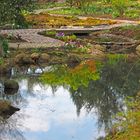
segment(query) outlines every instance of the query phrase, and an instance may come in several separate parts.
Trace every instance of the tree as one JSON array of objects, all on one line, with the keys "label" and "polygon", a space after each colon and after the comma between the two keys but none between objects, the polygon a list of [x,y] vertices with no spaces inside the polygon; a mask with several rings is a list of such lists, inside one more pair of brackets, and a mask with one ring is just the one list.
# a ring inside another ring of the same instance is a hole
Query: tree
[{"label": "tree", "polygon": [[11,24],[15,23],[13,24],[23,26],[25,25],[25,19],[23,15],[24,11],[28,11],[32,10],[33,4],[34,1],[35,3],[35,0],[1,0],[0,3],[0,24],[2,25],[6,23],[13,23]]}]

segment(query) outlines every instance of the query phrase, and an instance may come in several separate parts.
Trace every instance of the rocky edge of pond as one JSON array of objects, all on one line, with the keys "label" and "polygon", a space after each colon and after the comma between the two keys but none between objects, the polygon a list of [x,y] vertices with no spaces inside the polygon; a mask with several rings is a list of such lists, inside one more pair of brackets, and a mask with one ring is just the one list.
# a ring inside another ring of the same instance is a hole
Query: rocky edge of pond
[{"label": "rocky edge of pond", "polygon": [[12,106],[10,102],[5,100],[0,100],[0,116],[4,118],[10,117],[12,115],[17,111],[21,110],[20,109],[16,107]]},{"label": "rocky edge of pond", "polygon": [[52,52],[52,54],[50,54],[43,52],[38,52],[40,53],[34,52],[36,53],[30,53],[32,54],[26,53],[27,54],[23,53],[20,53],[15,56],[14,63],[20,65],[26,65],[30,64],[28,65],[34,64],[32,65],[36,64],[34,65],[39,64],[44,64],[49,65],[54,64],[69,63],[77,63],[81,62],[83,58],[82,59],[82,55],[78,54],[71,53],[67,54],[69,53],[59,52]]},{"label": "rocky edge of pond", "polygon": [[[11,105],[11,103],[9,101],[0,99],[0,116],[4,118],[10,117],[12,115],[17,111],[21,110],[20,109]],[[5,94],[10,95],[14,94],[18,92],[19,87],[18,83],[14,80],[6,80],[3,82],[4,92]]]},{"label": "rocky edge of pond", "polygon": [[[19,65],[39,65],[46,64],[44,65],[60,64],[64,64],[64,63],[69,65],[71,63],[79,63],[83,60],[88,59],[92,59],[102,61],[106,60],[107,56],[107,54],[111,54],[106,50],[106,46],[101,45],[97,44],[95,44],[91,46],[86,53],[76,52],[75,53],[75,49],[73,50],[65,50],[65,48],[48,48],[40,50],[36,52],[33,52],[33,51],[29,49],[17,50],[11,50],[11,54],[10,56],[6,58],[6,62],[3,63],[5,64],[0,65],[0,74],[10,74],[12,67],[12,66]],[[125,54],[129,57],[126,58],[132,61],[131,59],[136,60],[140,54],[140,45],[138,45],[135,48],[134,52],[130,53],[122,53],[120,54]],[[116,53],[111,53],[114,54],[118,54]]]},{"label": "rocky edge of pond", "polygon": [[18,83],[14,80],[7,80],[5,81],[4,82],[4,93],[6,94],[10,94],[10,95],[14,94],[18,92],[19,87]]}]

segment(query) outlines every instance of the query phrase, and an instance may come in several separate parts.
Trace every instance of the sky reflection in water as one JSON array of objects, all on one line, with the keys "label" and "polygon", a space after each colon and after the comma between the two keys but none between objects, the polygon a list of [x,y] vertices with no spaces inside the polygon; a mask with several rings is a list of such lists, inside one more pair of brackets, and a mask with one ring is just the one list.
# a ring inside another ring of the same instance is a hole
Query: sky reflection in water
[{"label": "sky reflection in water", "polygon": [[30,94],[29,91],[27,84],[28,86],[28,81],[26,80],[22,80],[19,82],[20,86],[20,93],[26,102],[22,102],[19,106],[20,106],[21,110],[11,117],[12,119],[16,118],[17,120],[17,124],[18,128],[22,133],[26,140],[59,140],[63,139],[72,140],[93,140],[99,136],[100,135],[104,135],[104,131],[98,131],[97,116],[94,112],[94,108],[92,113],[88,114],[86,112],[83,108],[78,118],[76,111],[76,106],[75,106],[70,98],[70,94],[68,90],[64,89],[63,87],[59,87],[57,91],[54,94],[50,86],[44,86],[40,84],[35,84],[33,85],[33,89]]}]

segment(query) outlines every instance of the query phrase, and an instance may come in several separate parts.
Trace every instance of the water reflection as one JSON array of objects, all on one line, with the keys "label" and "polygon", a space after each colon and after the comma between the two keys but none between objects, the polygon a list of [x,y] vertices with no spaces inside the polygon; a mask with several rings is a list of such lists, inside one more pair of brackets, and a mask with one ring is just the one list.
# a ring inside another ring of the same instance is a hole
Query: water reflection
[{"label": "water reflection", "polygon": [[[77,113],[80,114],[80,110],[84,107],[86,108],[87,112],[90,112],[95,107],[98,115],[98,120],[99,126],[105,125],[105,128],[109,128],[111,126],[112,122],[112,118],[117,112],[122,111],[125,109],[124,101],[126,96],[129,96],[134,97],[140,89],[140,77],[139,73],[140,65],[138,64],[134,66],[132,62],[132,64],[124,63],[121,62],[116,65],[111,66],[107,64],[103,67],[101,73],[101,77],[99,80],[95,81],[90,81],[88,87],[82,87],[84,86],[79,87],[76,91],[72,89],[70,89],[72,99],[77,108]],[[132,71],[130,73],[130,69],[133,67]]]},{"label": "water reflection", "polygon": [[[68,73],[63,69],[67,66],[61,66],[49,67],[38,69],[39,73],[43,71],[39,71],[41,70],[46,71],[48,74],[53,71],[57,69],[57,74],[59,74],[61,81],[57,80],[54,85],[54,81],[46,81],[42,83],[36,74],[36,69],[32,71],[29,67],[21,70],[22,69],[15,68],[11,77],[18,81],[20,88],[17,94],[13,96],[6,95],[1,91],[0,98],[10,100],[14,104],[18,106],[21,110],[15,114],[4,123],[0,125],[0,139],[7,137],[7,140],[11,140],[12,136],[16,136],[20,140],[20,139],[33,140],[44,140],[48,139],[55,140],[62,139],[73,140],[71,139],[80,140],[94,140],[100,136],[104,136],[105,130],[111,126],[113,122],[113,117],[117,112],[125,110],[126,106],[124,100],[126,96],[135,96],[140,89],[140,77],[139,73],[140,68],[140,64],[138,62],[135,66],[133,63],[120,62],[112,65],[108,63],[100,67],[95,67],[93,62],[89,65],[93,67],[88,67],[98,78],[91,79],[90,77],[86,78],[85,77],[85,71],[87,75],[87,70],[79,68],[67,69],[71,72],[76,72],[76,70],[81,70],[78,76],[78,81],[72,80],[71,81],[79,82],[81,79],[87,81],[85,85],[76,84],[76,89],[71,85],[76,83],[70,82],[70,86],[68,82],[62,81],[66,78],[61,79],[61,74]],[[83,78],[79,77],[80,76],[84,76]],[[21,78],[21,76],[24,72],[24,74]]]},{"label": "water reflection", "polygon": [[25,140],[24,135],[23,137],[22,132],[20,132],[16,126],[16,120],[14,119],[13,121],[12,119],[6,120],[0,119],[0,140]]}]

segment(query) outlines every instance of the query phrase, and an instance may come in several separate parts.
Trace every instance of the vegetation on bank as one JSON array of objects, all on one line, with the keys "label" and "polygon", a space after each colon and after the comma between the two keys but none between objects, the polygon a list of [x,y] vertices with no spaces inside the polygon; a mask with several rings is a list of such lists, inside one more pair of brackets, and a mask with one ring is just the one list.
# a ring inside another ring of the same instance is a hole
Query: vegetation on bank
[{"label": "vegetation on bank", "polygon": [[128,107],[128,108],[125,113],[120,113],[115,117],[119,120],[118,121],[114,126],[112,129],[112,131],[106,138],[106,140],[139,140],[140,136],[140,120],[139,122],[140,118],[140,95],[139,95],[140,93],[138,93],[138,95],[135,99],[131,98],[127,101]]}]

